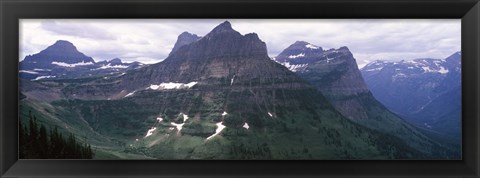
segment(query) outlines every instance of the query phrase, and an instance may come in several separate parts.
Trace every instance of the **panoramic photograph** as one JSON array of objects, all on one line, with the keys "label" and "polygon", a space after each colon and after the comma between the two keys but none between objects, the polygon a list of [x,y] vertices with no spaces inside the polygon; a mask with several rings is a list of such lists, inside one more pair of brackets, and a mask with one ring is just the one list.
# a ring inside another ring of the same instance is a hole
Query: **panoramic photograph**
[{"label": "panoramic photograph", "polygon": [[18,101],[19,159],[86,159],[109,160],[462,160],[461,51],[461,19],[20,19],[19,24],[19,86]]}]

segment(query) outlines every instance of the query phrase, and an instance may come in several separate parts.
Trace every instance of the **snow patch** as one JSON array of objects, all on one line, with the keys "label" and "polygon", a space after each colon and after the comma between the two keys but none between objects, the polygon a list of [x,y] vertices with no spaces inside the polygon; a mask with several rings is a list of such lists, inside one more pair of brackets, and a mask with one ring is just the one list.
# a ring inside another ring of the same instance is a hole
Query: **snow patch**
[{"label": "snow patch", "polygon": [[124,69],[130,67],[127,65],[128,66],[122,65],[113,65],[113,67],[110,63],[106,65],[104,65],[101,67],[97,69],[113,69],[111,68],[116,69]]},{"label": "snow patch", "polygon": [[289,69],[291,71],[295,72],[299,70],[303,69],[309,65],[307,64],[301,64],[291,65],[291,64],[287,62],[286,61],[283,65]]},{"label": "snow patch", "polygon": [[149,85],[151,86],[146,89],[158,90],[161,89],[177,89],[190,88],[197,84],[199,82],[182,83],[176,83],[170,82],[168,83],[162,83],[158,85]]},{"label": "snow patch", "polygon": [[48,78],[54,78],[57,76],[39,76],[34,79],[31,80],[34,81]]},{"label": "snow patch", "polygon": [[425,126],[428,128],[432,128],[432,126],[428,125],[430,124],[424,123],[424,127]]},{"label": "snow patch", "polygon": [[236,75],[234,75],[231,80],[231,85],[233,85],[234,80],[235,76]]},{"label": "snow patch", "polygon": [[208,140],[214,137],[220,133],[224,128],[226,128],[225,124],[224,126],[223,123],[224,122],[220,122],[216,124],[217,126],[216,132],[212,135],[206,138],[206,140]]},{"label": "snow patch", "polygon": [[38,74],[38,72],[26,70],[21,70],[19,72],[23,73],[21,72],[25,73],[34,74]]},{"label": "snow patch", "polygon": [[183,116],[183,121],[185,122],[189,119],[188,115],[181,113],[179,114]]},{"label": "snow patch", "polygon": [[369,72],[372,71],[378,71],[383,69],[383,67],[377,67],[379,68],[375,68],[366,70],[364,70]]},{"label": "snow patch", "polygon": [[326,55],[327,59],[327,63],[329,63],[334,59],[336,58],[330,58],[327,56]]},{"label": "snow patch", "polygon": [[393,78],[393,79],[402,78],[406,77],[406,74],[402,73],[398,73],[394,75]]},{"label": "snow patch", "polygon": [[154,127],[150,129],[149,129],[145,137],[143,138],[145,138],[152,135],[153,133],[153,132],[158,128]]},{"label": "snow patch", "polygon": [[427,67],[423,67],[421,68],[425,71],[423,72],[435,72],[435,70],[433,70],[429,67],[428,66]]},{"label": "snow patch", "polygon": [[273,116],[269,111],[268,114],[270,117],[274,117]]},{"label": "snow patch", "polygon": [[129,93],[123,97],[128,97],[133,95],[136,91],[132,91],[134,92]]},{"label": "snow patch", "polygon": [[445,67],[441,67],[440,70],[438,70],[439,73],[444,74],[448,73],[449,71],[450,70],[443,68]]},{"label": "snow patch", "polygon": [[49,69],[32,69],[35,71],[52,71]]},{"label": "snow patch", "polygon": [[162,122],[163,120],[163,118],[159,117],[156,118],[158,122]]},{"label": "snow patch", "polygon": [[225,110],[222,114],[222,116],[224,116],[228,114]]},{"label": "snow patch", "polygon": [[176,127],[177,131],[178,134],[181,130],[182,130],[183,126],[185,123],[179,124],[177,124],[173,122],[171,122],[172,125]]},{"label": "snow patch", "polygon": [[297,55],[292,55],[288,56],[288,58],[293,59],[301,57],[304,57],[305,55],[306,54],[302,53]]},{"label": "snow patch", "polygon": [[312,49],[318,49],[320,48],[316,46],[311,44],[307,44],[305,47]]},{"label": "snow patch", "polygon": [[438,70],[431,69],[431,68],[427,66],[428,67],[422,67],[422,69],[423,69],[425,73],[430,72],[435,72],[443,74],[445,74],[449,72],[449,70],[444,68],[445,67],[440,67],[440,69]]},{"label": "snow patch", "polygon": [[244,122],[246,123],[243,125],[243,128],[246,128],[248,131],[249,127],[248,123]]},{"label": "snow patch", "polygon": [[62,62],[57,62],[55,61],[50,64],[52,64],[64,67],[67,67],[71,68],[79,66],[93,65],[93,63],[91,62],[85,62],[83,61],[79,63],[70,64]]},{"label": "snow patch", "polygon": [[157,90],[159,87],[159,85],[149,85],[151,86],[146,88],[148,89]]}]

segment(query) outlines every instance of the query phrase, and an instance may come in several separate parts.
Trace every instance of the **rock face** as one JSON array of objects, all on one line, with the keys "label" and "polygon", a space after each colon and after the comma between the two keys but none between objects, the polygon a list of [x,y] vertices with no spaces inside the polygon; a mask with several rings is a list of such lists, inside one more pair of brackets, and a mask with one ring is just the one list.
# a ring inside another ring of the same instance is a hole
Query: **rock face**
[{"label": "rock face", "polygon": [[322,48],[309,43],[301,41],[297,41],[279,54],[274,60],[284,65],[312,84],[327,97],[332,104],[345,116],[351,119],[365,119],[368,117],[365,103],[357,97],[365,95],[369,98],[370,92],[362,77],[355,60],[352,54],[347,47],[342,47],[338,49],[323,50]]},{"label": "rock face", "polygon": [[92,58],[78,51],[76,47],[70,42],[62,40],[58,40],[57,42],[38,53],[33,55],[26,56],[24,60],[19,63],[20,73],[20,78],[31,80],[60,79],[70,79],[86,77],[110,75],[111,74],[120,73],[132,69],[140,67],[142,64],[138,62],[128,63],[124,63],[118,58],[107,61],[107,60],[96,63]]},{"label": "rock face", "polygon": [[[367,86],[352,54],[347,47],[342,47],[338,49],[323,50],[322,48],[306,42],[295,42],[274,59],[296,73],[296,74],[316,87],[341,114],[354,122],[369,128],[396,136],[404,140],[409,143],[414,143],[417,138],[413,135],[422,135],[419,131],[397,115],[388,110],[385,106],[376,100]],[[427,138],[422,136],[422,140]]]},{"label": "rock face", "polygon": [[175,44],[171,52],[169,53],[171,54],[175,52],[181,47],[187,45],[196,41],[200,39],[202,37],[197,36],[197,35],[186,32],[183,32],[183,33],[179,35]]},{"label": "rock face", "polygon": [[459,140],[460,138],[461,98],[461,53],[457,52],[445,59],[417,59],[409,61],[404,60],[399,62],[376,61],[369,64],[362,68],[362,72],[374,96],[387,107],[391,110],[401,115],[410,122],[426,129],[434,130]]},{"label": "rock face", "polygon": [[297,41],[285,49],[277,56],[274,59],[278,62],[284,65],[288,68],[293,71],[299,71],[304,70],[307,64],[312,63],[318,61],[319,58],[324,56],[325,51],[320,47],[314,45],[304,41]]},{"label": "rock face", "polygon": [[216,27],[204,37],[193,43],[184,46],[179,49],[166,58],[163,62],[149,66],[131,73],[122,77],[126,84],[132,81],[136,81],[136,85],[125,85],[130,90],[135,90],[134,86],[140,88],[146,87],[153,83],[170,82],[175,82],[188,83],[194,81],[207,84],[222,83],[229,85],[239,83],[251,83],[253,82],[274,84],[283,82],[300,87],[305,85],[291,72],[287,70],[280,65],[270,60],[267,54],[266,44],[259,39],[255,33],[243,35],[232,29],[230,22],[224,22]]}]

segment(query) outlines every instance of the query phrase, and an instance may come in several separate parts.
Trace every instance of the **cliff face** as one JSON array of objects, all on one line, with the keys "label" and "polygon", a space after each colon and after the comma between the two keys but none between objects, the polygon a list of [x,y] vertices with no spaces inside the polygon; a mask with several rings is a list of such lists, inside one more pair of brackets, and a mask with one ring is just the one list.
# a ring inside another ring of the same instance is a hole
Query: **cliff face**
[{"label": "cliff face", "polygon": [[[204,37],[192,43],[185,45],[173,52],[164,61],[129,72],[122,76],[108,79],[111,82],[101,81],[94,81],[85,85],[86,88],[79,87],[72,89],[82,93],[89,94],[81,90],[90,88],[106,95],[113,95],[124,90],[128,92],[139,90],[154,84],[173,82],[181,83],[198,82],[197,86],[206,85],[221,85],[242,87],[267,84],[278,87],[311,88],[308,84],[300,79],[296,75],[279,64],[273,61],[268,57],[265,43],[260,40],[255,33],[243,35],[232,29],[229,22],[225,22],[216,27]],[[115,82],[115,85],[105,91],[98,87],[92,87],[95,85],[110,85]]]},{"label": "cliff face", "polygon": [[197,35],[186,32],[183,32],[183,33],[179,35],[175,44],[170,54],[174,53],[181,47],[187,45],[196,41],[202,38],[198,36]]},{"label": "cliff face", "polygon": [[297,41],[286,49],[275,58],[276,61],[284,65],[312,84],[328,98],[332,105],[344,115],[351,119],[366,119],[368,116],[366,107],[363,101],[359,100],[359,96],[366,95],[368,98],[371,95],[352,54],[347,47],[342,47],[338,49],[323,50],[322,48],[306,42]]}]

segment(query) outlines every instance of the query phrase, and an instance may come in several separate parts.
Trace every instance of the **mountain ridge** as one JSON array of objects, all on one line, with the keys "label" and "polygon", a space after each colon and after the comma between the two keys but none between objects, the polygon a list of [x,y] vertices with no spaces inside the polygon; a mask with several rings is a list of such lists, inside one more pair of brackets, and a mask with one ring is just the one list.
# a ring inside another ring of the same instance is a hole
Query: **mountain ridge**
[{"label": "mountain ridge", "polygon": [[[456,52],[444,59],[423,59],[405,60],[396,62],[376,61],[369,64],[362,68],[362,75],[364,75],[367,83],[372,90],[373,95],[391,110],[403,116],[411,123],[429,130],[446,133],[446,137],[453,137],[459,140],[460,136],[460,130],[461,100],[461,52]],[[436,109],[431,109],[434,104]],[[443,123],[451,123],[446,125]]]}]

